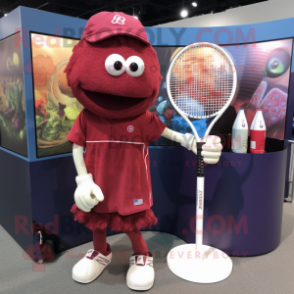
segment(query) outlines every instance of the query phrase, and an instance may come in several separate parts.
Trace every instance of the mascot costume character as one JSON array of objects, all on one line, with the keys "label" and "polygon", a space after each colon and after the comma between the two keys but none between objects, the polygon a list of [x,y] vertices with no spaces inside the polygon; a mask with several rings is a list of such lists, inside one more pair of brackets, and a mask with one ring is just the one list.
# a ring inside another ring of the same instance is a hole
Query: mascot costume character
[{"label": "mascot costume character", "polygon": [[[93,231],[94,249],[90,249],[82,259],[73,267],[72,276],[75,281],[82,283],[88,283],[96,279],[112,260],[111,248],[106,241],[108,227],[112,230],[125,232],[130,239],[134,253],[131,257],[127,274],[127,286],[134,290],[148,290],[153,286],[155,275],[152,256],[139,229],[156,225],[157,219],[151,209],[153,202],[149,164],[148,143],[162,136],[178,142],[190,150],[197,154],[196,143],[193,135],[177,133],[165,127],[164,123],[148,110],[153,104],[158,94],[161,80],[160,67],[156,52],[148,41],[146,32],[140,21],[129,15],[118,12],[101,12],[91,17],[87,23],[80,41],[73,49],[73,53],[65,70],[69,84],[75,97],[84,107],[67,137],[73,144],[73,157],[78,176],[76,178],[77,187],[74,194],[75,203],[71,210],[76,221],[80,222]],[[221,154],[222,145],[219,138],[214,136],[208,139],[202,154],[206,163],[217,163]]]}]

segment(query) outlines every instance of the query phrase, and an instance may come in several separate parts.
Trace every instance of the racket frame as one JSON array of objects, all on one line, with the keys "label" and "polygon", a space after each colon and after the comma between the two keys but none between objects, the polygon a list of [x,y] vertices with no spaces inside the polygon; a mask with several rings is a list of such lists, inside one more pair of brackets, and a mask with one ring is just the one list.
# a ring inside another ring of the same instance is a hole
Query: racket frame
[{"label": "racket frame", "polygon": [[[181,49],[175,56],[170,64],[166,78],[166,86],[169,100],[174,109],[178,112],[191,128],[194,134],[197,146],[197,181],[196,192],[197,190],[196,199],[196,229],[195,233],[196,243],[196,251],[202,251],[203,245],[203,230],[204,208],[204,183],[205,179],[204,174],[204,165],[203,156],[201,155],[202,147],[205,143],[210,132],[213,126],[226,110],[229,106],[234,98],[236,92],[237,84],[237,76],[236,69],[233,61],[229,54],[225,50],[219,46],[211,43],[205,42],[191,44]],[[170,79],[172,70],[174,65],[178,59],[183,53],[192,48],[199,47],[204,47],[204,46],[216,49],[225,55],[230,65],[230,67],[235,69],[232,71],[233,77],[233,83],[231,92],[230,97],[222,108],[217,112],[209,116],[201,116],[201,117],[189,115],[184,112],[174,103],[170,89]],[[206,130],[204,137],[200,138],[195,128],[190,119],[203,119],[212,117],[215,116]]]},{"label": "racket frame", "polygon": [[[231,68],[236,68],[231,57],[224,49],[217,45],[207,42],[197,42],[199,43],[194,43],[187,46],[178,51],[172,60],[167,73],[166,80],[166,87],[168,95],[169,100],[174,109],[179,113],[188,124],[191,128],[193,132],[197,142],[206,142],[207,137],[209,134],[213,126],[226,110],[229,106],[234,98],[237,86],[237,76],[236,69],[232,70],[233,78],[233,84],[231,93],[229,98],[226,103],[222,108],[222,109],[215,113],[211,115],[207,116],[193,116],[185,113],[177,106],[173,100],[172,95],[170,88],[170,79],[173,67],[176,62],[181,55],[188,50],[192,48],[203,47],[208,47],[213,48],[221,52],[225,56],[229,63]],[[212,117],[215,116],[209,125],[205,133],[204,137],[200,138],[194,126],[189,119],[203,119]]]}]

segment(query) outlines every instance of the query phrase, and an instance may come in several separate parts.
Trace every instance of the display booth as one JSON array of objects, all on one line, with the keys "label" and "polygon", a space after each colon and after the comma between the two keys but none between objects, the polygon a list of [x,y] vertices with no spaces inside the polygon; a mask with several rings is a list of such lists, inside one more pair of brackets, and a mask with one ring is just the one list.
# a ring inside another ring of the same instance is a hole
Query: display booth
[{"label": "display booth", "polygon": [[[224,148],[219,164],[206,166],[204,235],[203,243],[218,248],[232,256],[251,256],[263,254],[274,250],[280,243],[283,201],[287,191],[290,152],[288,140],[291,139],[294,105],[294,70],[292,60],[294,30],[294,18],[273,22],[231,27],[191,28],[166,28],[146,27],[148,37],[157,52],[163,78],[159,95],[151,109],[170,128],[182,133],[191,132],[188,126],[172,108],[167,99],[165,77],[170,61],[179,49],[191,43],[204,41],[219,44],[231,55],[236,66],[238,81],[236,96],[231,105],[212,130],[212,134],[221,136]],[[0,128],[1,132],[0,163],[1,207],[0,216],[1,224],[24,250],[39,241],[38,231],[42,232],[44,238],[53,241],[56,253],[92,240],[92,232],[75,222],[70,211],[72,205],[76,173],[71,153],[71,144],[65,137],[83,107],[72,96],[63,71],[80,36],[87,21],[23,7],[19,7],[0,20],[0,59],[3,66],[0,70]],[[154,199],[153,209],[159,223],[150,230],[170,233],[190,243],[195,242],[196,157],[193,153],[161,137],[149,147],[151,176]],[[267,127],[266,153],[262,154],[240,154],[230,152],[230,133],[239,108],[244,108],[249,126],[258,107],[263,110]],[[271,76],[269,67],[272,59],[285,70],[275,76]],[[193,122],[200,136],[205,133],[207,120]],[[109,231],[109,236],[115,232]]]}]

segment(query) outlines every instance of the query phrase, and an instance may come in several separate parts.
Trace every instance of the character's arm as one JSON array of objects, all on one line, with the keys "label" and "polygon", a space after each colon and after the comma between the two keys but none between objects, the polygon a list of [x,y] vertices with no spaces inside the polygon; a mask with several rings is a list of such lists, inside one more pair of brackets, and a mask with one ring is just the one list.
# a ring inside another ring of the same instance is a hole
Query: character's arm
[{"label": "character's arm", "polygon": [[[208,136],[206,142],[202,147],[203,150],[202,150],[201,154],[203,157],[204,162],[208,164],[214,164],[218,162],[221,155],[222,147],[221,141],[219,137],[215,136]],[[191,134],[188,133],[184,134],[177,132],[167,128],[165,128],[162,134],[162,136],[166,138],[174,141],[179,143],[184,147],[192,151],[197,155],[197,149],[195,137]]]},{"label": "character's arm", "polygon": [[84,149],[83,147],[76,144],[73,144],[72,155],[73,153],[73,158],[76,169],[78,176],[82,176],[88,174],[87,171],[86,167],[84,163]]},{"label": "character's arm", "polygon": [[78,176],[76,178],[77,187],[74,194],[74,199],[76,204],[79,208],[85,212],[88,212],[95,206],[100,202],[104,200],[103,194],[99,186],[94,183],[92,174],[88,174],[87,169],[85,165],[83,151],[83,147],[73,143],[73,158],[74,162],[77,172]]}]

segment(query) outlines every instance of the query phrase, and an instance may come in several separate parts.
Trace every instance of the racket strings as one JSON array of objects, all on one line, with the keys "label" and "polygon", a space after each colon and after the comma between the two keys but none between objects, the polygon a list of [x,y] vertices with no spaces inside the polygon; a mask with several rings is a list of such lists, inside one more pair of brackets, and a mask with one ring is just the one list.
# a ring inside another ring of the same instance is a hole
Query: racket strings
[{"label": "racket strings", "polygon": [[180,55],[175,62],[172,69],[170,77],[170,87],[171,97],[178,108],[188,115],[197,118],[201,118],[210,117],[218,113],[226,104],[230,100],[234,85],[234,68],[232,63],[223,52],[212,47],[198,45],[197,47],[191,47]]}]

